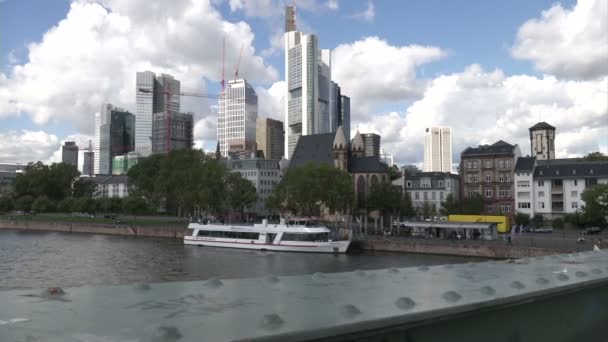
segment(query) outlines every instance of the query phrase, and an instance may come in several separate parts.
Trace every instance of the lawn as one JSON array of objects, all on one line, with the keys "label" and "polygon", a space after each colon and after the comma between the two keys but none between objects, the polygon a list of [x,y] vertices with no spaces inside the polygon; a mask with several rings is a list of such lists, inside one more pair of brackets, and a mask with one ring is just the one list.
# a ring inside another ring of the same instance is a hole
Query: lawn
[{"label": "lawn", "polygon": [[114,225],[131,225],[136,226],[160,228],[164,227],[169,228],[186,228],[188,223],[188,219],[182,219],[175,217],[143,216],[120,215],[115,218],[107,218],[100,214],[93,217],[73,216],[69,214],[47,214],[25,215],[19,215],[5,214],[0,216],[0,220],[8,220],[31,221],[66,223],[90,223]]}]

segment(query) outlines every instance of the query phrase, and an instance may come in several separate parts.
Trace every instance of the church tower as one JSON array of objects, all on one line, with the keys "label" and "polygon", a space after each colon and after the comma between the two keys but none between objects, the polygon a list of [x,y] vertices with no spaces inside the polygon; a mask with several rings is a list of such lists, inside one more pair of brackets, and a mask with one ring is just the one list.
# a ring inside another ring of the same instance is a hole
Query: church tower
[{"label": "church tower", "polygon": [[555,159],[555,134],[556,128],[545,122],[540,122],[529,128],[531,145],[531,156],[536,158],[538,160],[548,160]]},{"label": "church tower", "polygon": [[353,157],[364,157],[365,155],[365,145],[362,137],[358,130],[357,132],[351,143],[351,153]]},{"label": "church tower", "polygon": [[339,126],[336,131],[335,138],[333,143],[334,165],[337,168],[344,171],[348,171],[348,146],[342,126]]}]

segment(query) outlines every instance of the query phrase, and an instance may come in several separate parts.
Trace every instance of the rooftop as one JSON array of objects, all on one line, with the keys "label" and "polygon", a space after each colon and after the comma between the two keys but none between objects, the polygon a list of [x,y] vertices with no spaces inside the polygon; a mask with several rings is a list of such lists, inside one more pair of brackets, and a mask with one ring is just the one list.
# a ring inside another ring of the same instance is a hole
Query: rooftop
[{"label": "rooftop", "polygon": [[354,173],[384,173],[388,172],[388,165],[382,162],[375,156],[366,156],[364,157],[351,157],[349,160],[349,172]]},{"label": "rooftop", "polygon": [[468,147],[461,153],[462,156],[477,155],[513,155],[515,149],[518,145],[513,145],[506,142],[502,140],[500,140],[491,145],[480,145],[476,148]]},{"label": "rooftop", "polygon": [[536,124],[529,128],[530,131],[544,129],[548,129],[555,130],[555,127],[552,126],[545,122],[540,122]]},{"label": "rooftop", "polygon": [[533,171],[535,166],[536,158],[534,157],[519,157],[517,160],[514,171],[516,172],[525,171]]},{"label": "rooftop", "polygon": [[290,168],[300,167],[310,162],[314,162],[318,164],[322,164],[333,165],[334,162],[332,153],[333,144],[336,133],[326,133],[324,134],[306,135],[300,137],[292,155],[290,164]]},{"label": "rooftop", "polygon": [[578,158],[573,158],[571,159],[539,160],[534,171],[534,178],[587,178],[608,177],[608,161],[588,161]]}]

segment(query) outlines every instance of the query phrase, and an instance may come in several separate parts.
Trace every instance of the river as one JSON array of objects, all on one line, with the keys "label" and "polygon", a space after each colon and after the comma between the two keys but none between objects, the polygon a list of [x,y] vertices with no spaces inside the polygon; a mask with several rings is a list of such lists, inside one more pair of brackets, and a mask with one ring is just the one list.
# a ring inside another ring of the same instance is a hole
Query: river
[{"label": "river", "polygon": [[351,252],[341,255],[269,252],[203,247],[185,246],[177,239],[48,232],[35,232],[0,230],[0,290],[31,288],[114,285],[131,283],[200,280],[211,278],[237,278],[276,275],[310,274],[316,272],[338,272],[358,270],[470,262],[484,259],[468,257],[376,252]]}]

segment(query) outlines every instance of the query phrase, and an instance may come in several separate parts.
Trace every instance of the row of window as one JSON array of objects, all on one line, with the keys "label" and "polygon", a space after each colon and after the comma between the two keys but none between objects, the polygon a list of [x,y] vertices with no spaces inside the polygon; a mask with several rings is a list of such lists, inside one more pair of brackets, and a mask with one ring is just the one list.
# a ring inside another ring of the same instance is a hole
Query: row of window
[{"label": "row of window", "polygon": [[324,242],[328,241],[329,236],[328,233],[306,234],[288,233],[284,233],[282,239],[282,241],[307,241]]},{"label": "row of window", "polygon": [[239,232],[217,231],[208,231],[202,230],[198,232],[198,236],[201,237],[225,238],[241,239],[254,240],[258,240],[259,236],[259,233],[249,232]]},{"label": "row of window", "polygon": [[[499,204],[501,205],[497,206],[499,210],[498,212],[501,213],[510,213],[511,211],[511,205],[509,204]],[[486,205],[486,212],[489,213],[493,213],[494,211],[494,206],[490,204]]]},{"label": "row of window", "polygon": [[[469,176],[468,174],[467,182],[470,183],[478,183],[479,181],[479,176],[476,174],[470,174]],[[498,176],[498,182],[511,182],[511,176],[507,174],[503,174]],[[485,178],[484,177],[485,182],[492,182],[492,175],[486,173]]]},{"label": "row of window", "polygon": [[[499,190],[499,197],[503,198],[506,197],[511,197],[511,191],[510,189],[506,189],[502,188],[500,189]],[[492,198],[493,196],[493,189],[491,188],[486,188],[485,191],[485,197],[488,198]]]},{"label": "row of window", "polygon": [[[483,160],[483,164],[478,160],[468,160],[465,164],[465,168],[468,169],[478,169],[482,164],[482,167],[487,168],[492,168],[494,165],[494,160]],[[497,168],[510,168],[512,164],[511,160],[509,159],[500,159],[495,162]]]},{"label": "row of window", "polygon": [[[531,207],[531,203],[529,202],[522,202],[518,203],[518,208],[521,209],[530,209]],[[578,202],[571,202],[571,208],[574,209],[578,209]],[[538,207],[542,209],[546,208],[545,207],[545,202],[538,202]],[[558,204],[553,206],[556,207],[563,208],[563,202],[554,202],[557,203],[561,203],[561,205]]]},{"label": "row of window", "polygon": [[[422,192],[423,198],[424,201],[429,200],[429,196],[429,192]],[[420,192],[414,192],[413,195],[414,198],[412,199],[419,200],[420,200]],[[430,200],[435,200],[437,199],[436,192],[434,191],[432,192],[430,192],[431,196]],[[439,200],[442,201],[444,200],[444,192],[439,192]],[[411,193],[410,196],[412,195]]]}]

